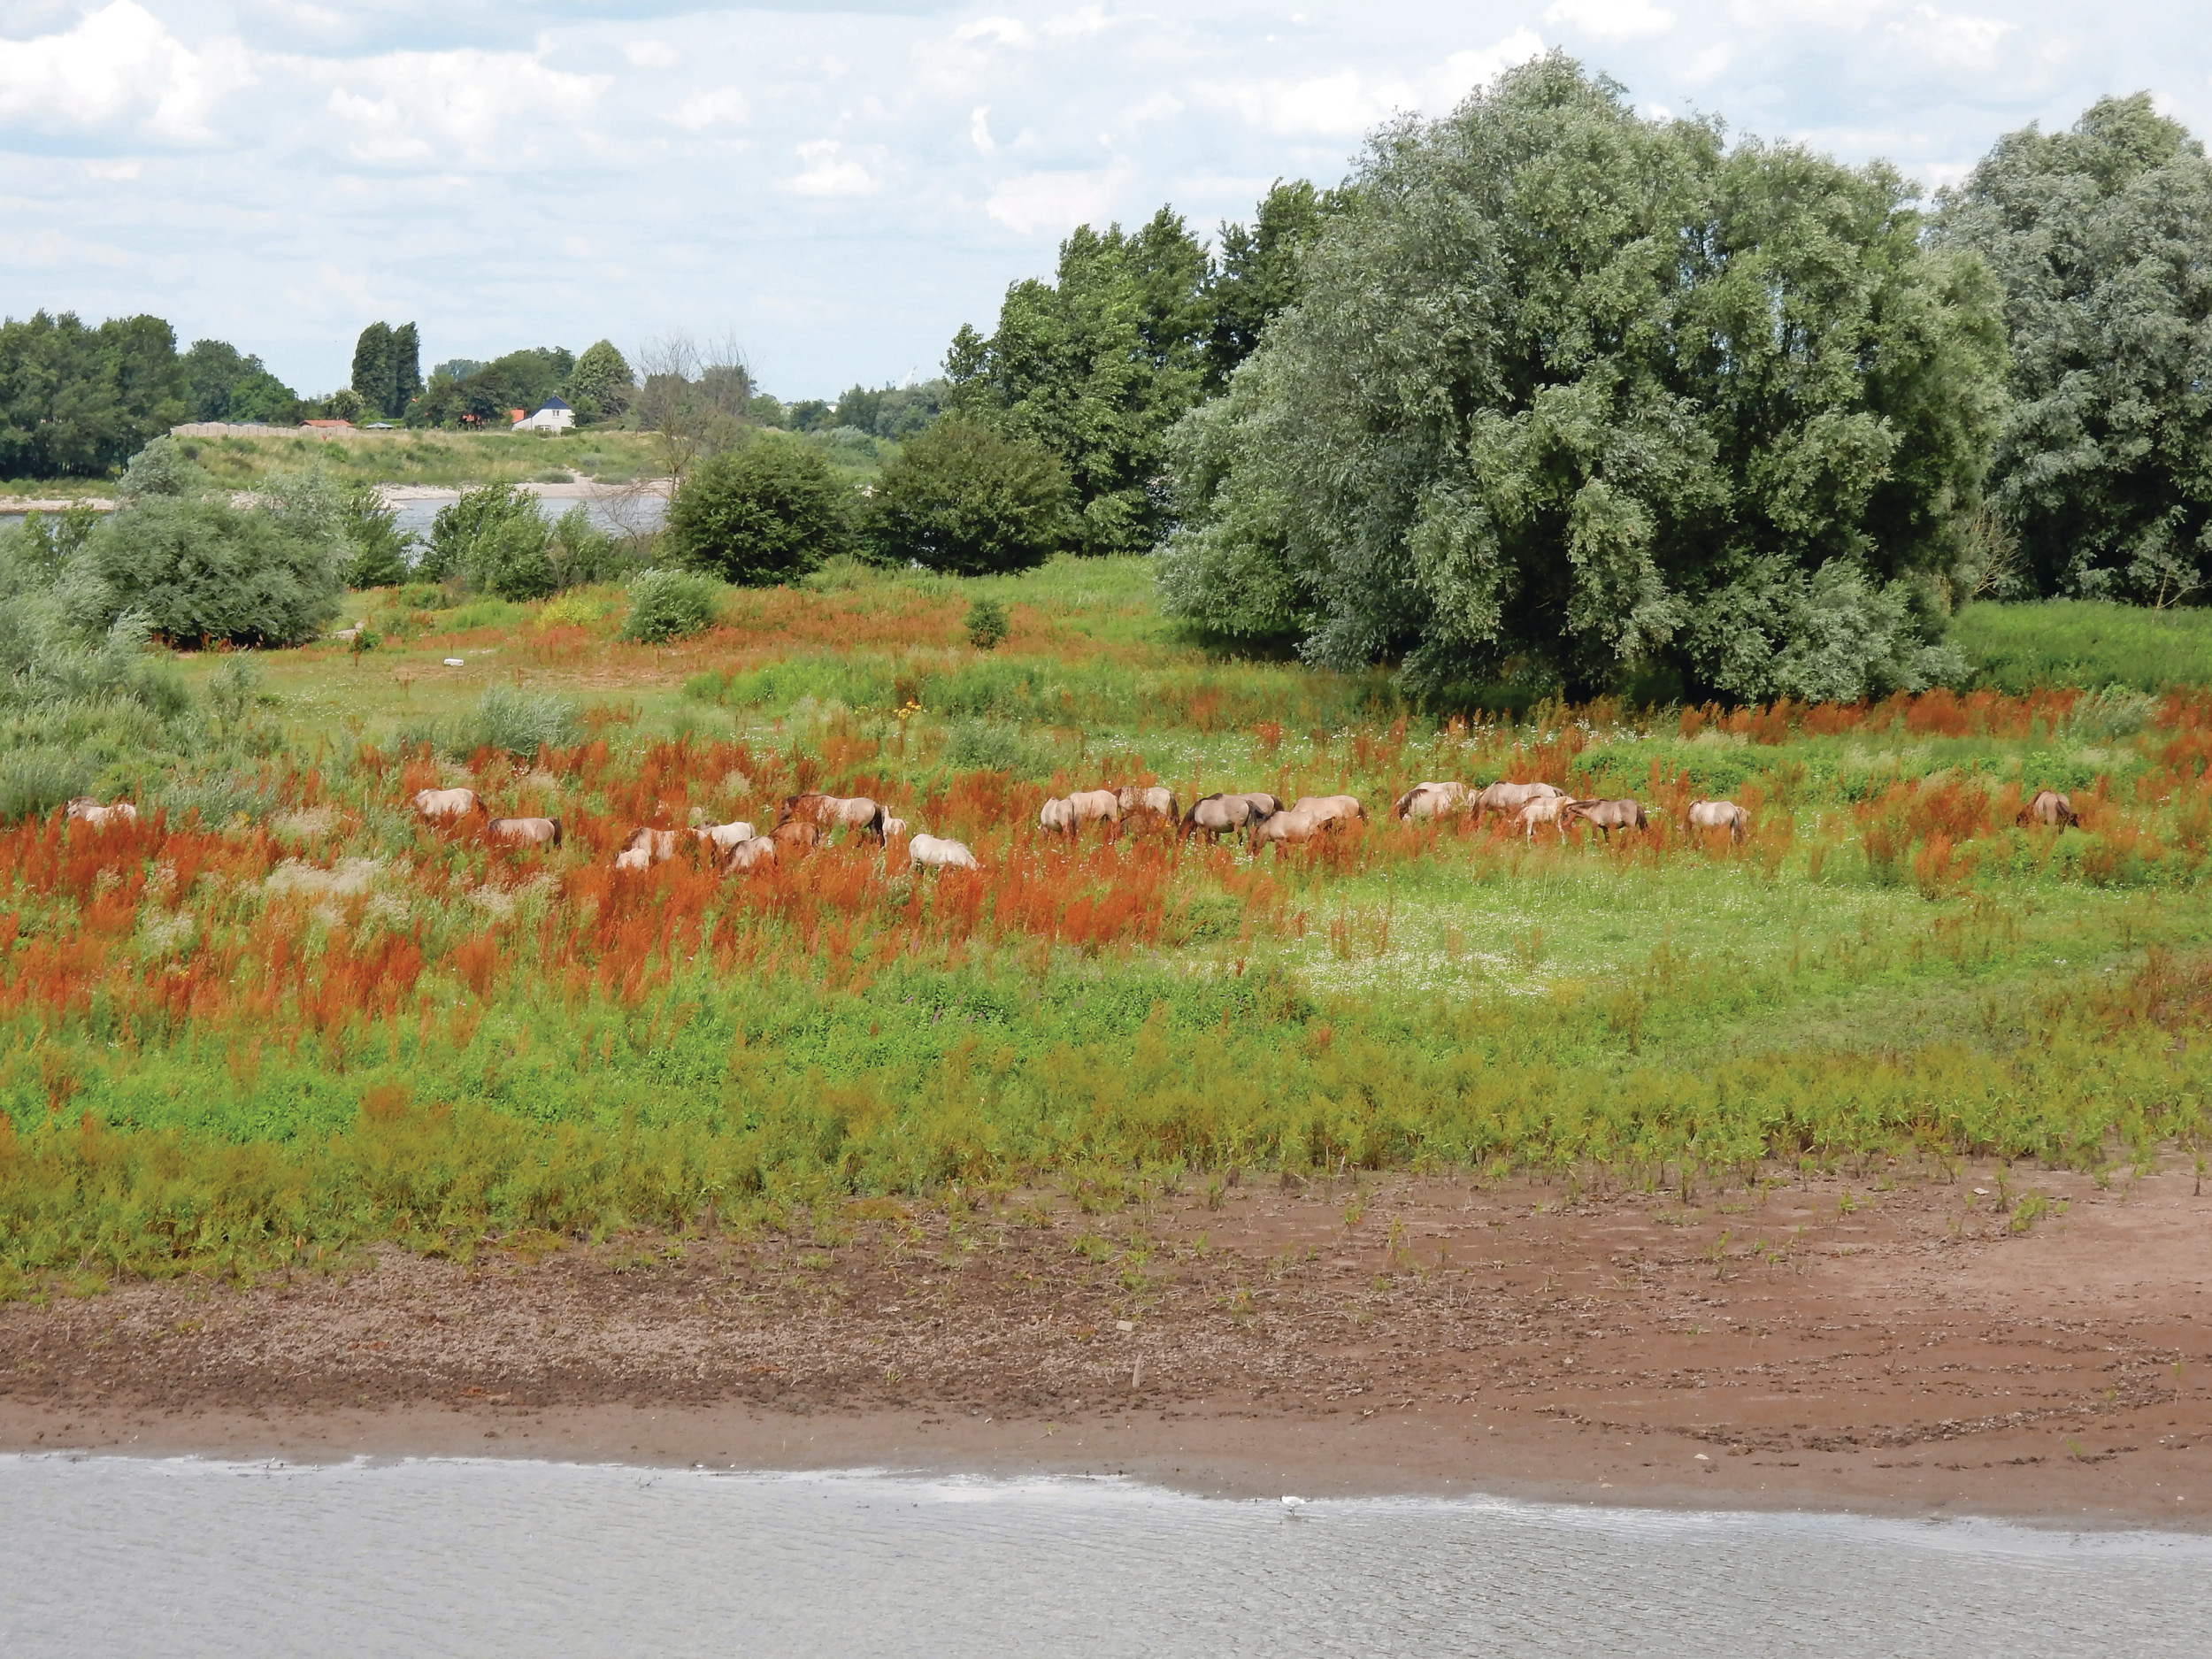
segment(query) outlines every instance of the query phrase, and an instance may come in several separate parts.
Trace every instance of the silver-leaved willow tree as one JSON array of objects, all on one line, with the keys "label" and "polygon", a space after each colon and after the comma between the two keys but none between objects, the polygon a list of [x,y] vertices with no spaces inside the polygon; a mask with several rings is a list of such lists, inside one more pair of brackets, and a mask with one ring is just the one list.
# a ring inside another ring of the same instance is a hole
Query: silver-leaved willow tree
[{"label": "silver-leaved willow tree", "polygon": [[1940,641],[1942,576],[1964,557],[2000,404],[2006,350],[1996,288],[1978,257],[1929,245],[1909,185],[1884,165],[1853,168],[1793,146],[1727,140],[1717,121],[1640,118],[1620,87],[1555,54],[1510,73],[1440,121],[1407,119],[1377,134],[1305,259],[1303,292],[1218,398],[1192,411],[1173,434],[1180,522],[1162,552],[1161,586],[1171,612],[1231,635],[1293,635],[1310,661],[1341,667],[1395,660],[1409,690],[1434,694],[1502,680],[1580,694],[1611,688],[1739,697],[1854,698],[1949,678],[1962,667]]}]

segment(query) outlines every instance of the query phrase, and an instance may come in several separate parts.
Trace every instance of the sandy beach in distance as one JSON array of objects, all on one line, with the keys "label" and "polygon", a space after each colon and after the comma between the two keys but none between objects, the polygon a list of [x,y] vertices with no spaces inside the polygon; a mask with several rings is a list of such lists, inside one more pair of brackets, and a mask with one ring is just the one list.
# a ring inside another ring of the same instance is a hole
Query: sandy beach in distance
[{"label": "sandy beach in distance", "polygon": [[[863,1202],[831,1237],[630,1239],[531,1258],[490,1244],[466,1265],[375,1249],[337,1273],[298,1273],[242,1289],[193,1281],[127,1284],[101,1295],[0,1308],[0,1450],[97,1449],[296,1459],[483,1454],[769,1469],[867,1467],[1011,1474],[1122,1474],[1224,1495],[1487,1493],[1582,1502],[1994,1516],[2070,1525],[2202,1528],[2212,1506],[2212,1348],[2206,1327],[2212,1204],[2181,1164],[2138,1179],[1969,1168],[1955,1180],[1776,1177],[1764,1192],[1572,1194],[1563,1187],[1401,1177],[1284,1184],[1271,1177],[1094,1215],[1055,1192],[981,1204]],[[2024,1233],[1994,1206],[2033,1191],[2048,1205]]]}]

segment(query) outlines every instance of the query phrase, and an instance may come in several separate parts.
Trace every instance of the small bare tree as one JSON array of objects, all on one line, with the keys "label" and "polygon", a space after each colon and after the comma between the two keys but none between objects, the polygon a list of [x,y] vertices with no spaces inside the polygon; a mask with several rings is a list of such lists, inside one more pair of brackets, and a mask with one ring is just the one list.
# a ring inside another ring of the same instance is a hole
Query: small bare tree
[{"label": "small bare tree", "polygon": [[677,484],[701,461],[733,446],[741,435],[754,388],[741,347],[730,335],[702,344],[687,334],[676,332],[648,341],[636,354],[637,388],[631,407],[641,427],[656,435],[664,473]]}]

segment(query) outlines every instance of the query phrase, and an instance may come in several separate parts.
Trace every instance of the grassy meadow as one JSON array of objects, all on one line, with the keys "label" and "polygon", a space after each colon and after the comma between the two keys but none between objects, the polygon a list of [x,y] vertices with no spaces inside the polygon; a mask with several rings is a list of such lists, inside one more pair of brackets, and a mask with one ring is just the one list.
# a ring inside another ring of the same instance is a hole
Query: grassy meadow
[{"label": "grassy meadow", "polygon": [[[2212,933],[2203,896],[2212,845],[2212,694],[2033,684],[1839,708],[1538,708],[1518,721],[1439,720],[1406,706],[1387,680],[1224,653],[1159,617],[1144,560],[1059,561],[1024,577],[966,581],[839,563],[797,588],[731,593],[712,632],[670,647],[619,643],[620,591],[587,588],[533,606],[385,589],[350,601],[380,643],[265,654],[245,696],[232,657],[180,659],[201,695],[232,687],[219,758],[107,757],[101,790],[140,803],[138,825],[95,832],[45,818],[0,827],[0,1288],[29,1294],[78,1273],[234,1271],[330,1259],[379,1236],[451,1253],[652,1225],[838,1228],[855,1205],[1050,1182],[1106,1207],[1148,1184],[1216,1185],[1240,1169],[1452,1168],[1645,1186],[1751,1181],[1803,1158],[1881,1180],[1985,1154],[2101,1167],[2202,1133],[2212,1077]],[[925,875],[863,841],[727,880],[689,858],[618,876],[612,852],[632,826],[769,819],[801,788],[877,795],[918,829],[967,841],[982,869]],[[1360,795],[1366,826],[1260,858],[1139,826],[1067,846],[1035,828],[1048,793],[1156,779],[1187,801],[1220,787]],[[1641,835],[1396,824],[1388,803],[1413,780],[1509,775],[1644,801],[1654,826]],[[562,849],[521,854],[419,823],[404,803],[417,788],[464,782],[503,813],[557,816]],[[1686,833],[1680,810],[1701,795],[1742,802],[1755,826],[1741,847]],[[962,619],[979,595],[1009,602],[1013,630],[995,653],[968,645]],[[2020,802],[2044,786],[2070,793],[2080,828],[2020,828]]]}]

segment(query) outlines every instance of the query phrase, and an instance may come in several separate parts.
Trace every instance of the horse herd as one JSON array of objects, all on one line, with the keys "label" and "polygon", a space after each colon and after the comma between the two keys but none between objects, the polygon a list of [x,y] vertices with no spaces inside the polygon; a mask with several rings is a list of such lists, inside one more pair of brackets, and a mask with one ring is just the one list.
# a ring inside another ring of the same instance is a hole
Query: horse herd
[{"label": "horse herd", "polygon": [[[880,844],[902,839],[914,867],[977,869],[972,851],[958,841],[916,833],[874,799],[808,792],[786,798],[774,825],[763,834],[748,820],[679,830],[637,826],[622,841],[614,861],[617,870],[642,871],[675,857],[687,833],[726,876],[805,856],[841,828],[872,837]],[[1354,795],[1300,797],[1287,806],[1269,792],[1219,792],[1202,796],[1182,812],[1172,791],[1160,786],[1128,786],[1074,793],[1046,801],[1038,817],[1041,828],[1071,839],[1095,824],[1112,833],[1126,821],[1175,826],[1182,839],[1245,833],[1255,856],[1263,848],[1304,842],[1368,816]],[[1648,816],[1635,799],[1574,799],[1551,783],[1502,780],[1477,788],[1458,781],[1423,781],[1397,797],[1391,810],[1400,821],[1481,820],[1493,812],[1523,826],[1528,839],[1547,824],[1563,840],[1573,821],[1587,822],[1609,840],[1614,830],[1647,830]],[[427,820],[451,825],[486,812],[483,837],[491,843],[524,848],[562,845],[561,823],[549,817],[492,818],[473,788],[419,790],[411,803]],[[1749,832],[1750,818],[1740,805],[1726,800],[1700,800],[1684,809],[1685,826],[1694,833],[1723,832],[1739,844]],[[2067,795],[2042,788],[2017,813],[2018,825],[2062,828],[2080,823]],[[134,805],[78,797],[66,803],[66,819],[95,828],[137,821]]]},{"label": "horse herd", "polygon": [[[616,852],[615,868],[640,872],[674,857],[687,835],[706,851],[725,875],[804,856],[842,828],[883,843],[903,840],[911,863],[921,869],[978,868],[973,852],[958,841],[915,833],[875,799],[808,792],[786,798],[775,824],[764,833],[744,820],[685,830],[633,828]],[[1300,797],[1288,804],[1267,792],[1216,792],[1181,810],[1173,791],[1161,786],[1126,786],[1076,792],[1045,801],[1037,818],[1041,830],[1072,839],[1095,825],[1112,833],[1126,822],[1173,826],[1182,839],[1244,833],[1255,856],[1264,848],[1301,843],[1368,818],[1362,801],[1349,794]],[[1400,821],[1471,820],[1476,826],[1493,813],[1521,826],[1527,839],[1547,825],[1563,841],[1573,822],[1587,823],[1609,841],[1614,831],[1647,830],[1650,818],[1635,799],[1577,799],[1548,782],[1502,780],[1478,787],[1462,782],[1430,780],[1416,784],[1395,800],[1391,811]],[[1742,843],[1752,826],[1747,810],[1731,800],[1697,800],[1684,808],[1684,825],[1693,834],[1725,833],[1732,843]],[[488,818],[483,833],[492,842],[525,847],[561,844],[557,819]],[[452,823],[486,810],[473,789],[420,791],[412,803],[427,818]],[[2079,823],[2067,795],[2040,789],[2018,813],[2019,824],[2064,826]]]}]

